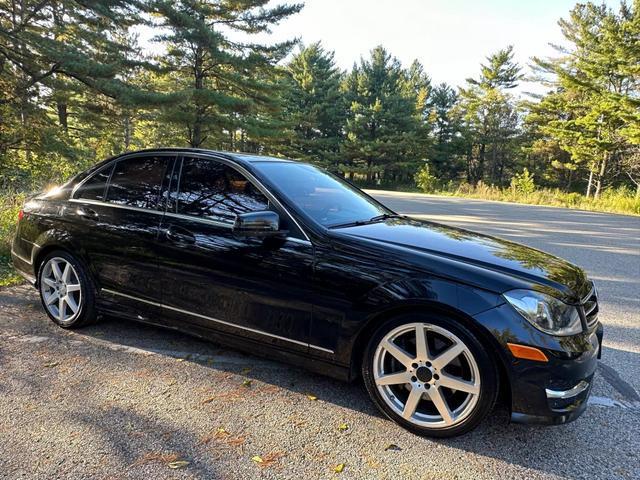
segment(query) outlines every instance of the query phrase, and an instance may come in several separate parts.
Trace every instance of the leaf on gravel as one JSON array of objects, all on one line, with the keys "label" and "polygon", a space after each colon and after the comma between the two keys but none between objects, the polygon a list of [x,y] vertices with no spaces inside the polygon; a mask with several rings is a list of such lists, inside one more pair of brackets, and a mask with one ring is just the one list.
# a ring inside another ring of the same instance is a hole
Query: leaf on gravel
[{"label": "leaf on gravel", "polygon": [[387,451],[398,451],[402,450],[402,448],[395,444],[392,443],[385,446],[384,450]]},{"label": "leaf on gravel", "polygon": [[244,375],[245,375],[251,372],[251,368],[246,367],[248,368],[244,368],[241,370],[241,374]]},{"label": "leaf on gravel", "polygon": [[247,379],[242,382],[243,387],[244,386],[247,387],[251,387],[252,383],[252,380]]},{"label": "leaf on gravel", "polygon": [[231,438],[225,442],[227,443],[227,444],[231,446],[239,446],[244,444],[245,442],[245,438],[241,436],[235,438]]},{"label": "leaf on gravel", "polygon": [[311,394],[307,394],[307,398],[312,401],[316,401],[318,400],[317,396]]},{"label": "leaf on gravel", "polygon": [[349,429],[349,428],[348,424],[344,423],[343,423],[338,426],[338,430],[343,431],[345,431]]},{"label": "leaf on gravel", "polygon": [[334,468],[334,472],[339,473],[341,473],[344,469],[346,464],[342,463],[337,465]]},{"label": "leaf on gravel", "polygon": [[210,397],[206,399],[201,402],[203,404],[207,404],[212,402],[212,401],[217,397],[213,396],[211,397]]},{"label": "leaf on gravel", "polygon": [[179,461],[173,461],[168,463],[167,466],[172,469],[177,469],[182,468],[188,466],[190,462],[182,460],[177,460]]},{"label": "leaf on gravel", "polygon": [[55,361],[53,362],[49,362],[44,364],[43,366],[47,368],[51,368],[55,367],[59,365],[59,362]]},{"label": "leaf on gravel", "polygon": [[261,468],[265,468],[277,462],[284,454],[282,451],[272,451],[264,456],[264,457],[257,455],[252,458],[253,461],[258,464]]},{"label": "leaf on gravel", "polygon": [[183,362],[186,360],[183,358],[177,358],[176,361],[179,362]]}]

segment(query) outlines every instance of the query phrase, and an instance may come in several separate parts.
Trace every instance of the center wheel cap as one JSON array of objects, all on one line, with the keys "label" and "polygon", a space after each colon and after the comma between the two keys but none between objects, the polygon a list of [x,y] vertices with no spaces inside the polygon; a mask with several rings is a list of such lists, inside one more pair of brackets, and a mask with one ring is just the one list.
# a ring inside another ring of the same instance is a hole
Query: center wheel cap
[{"label": "center wheel cap", "polygon": [[432,373],[430,369],[424,366],[420,366],[416,371],[416,376],[421,383],[426,383],[432,380]]}]

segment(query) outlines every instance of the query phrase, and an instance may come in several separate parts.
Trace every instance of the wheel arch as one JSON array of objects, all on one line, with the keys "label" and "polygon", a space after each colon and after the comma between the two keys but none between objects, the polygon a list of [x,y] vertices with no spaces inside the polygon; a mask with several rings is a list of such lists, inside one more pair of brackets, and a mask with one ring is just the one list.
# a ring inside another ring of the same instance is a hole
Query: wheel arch
[{"label": "wheel arch", "polygon": [[371,316],[364,326],[358,333],[354,341],[351,352],[350,367],[350,380],[355,380],[361,376],[361,367],[366,347],[369,339],[374,332],[383,322],[401,315],[411,313],[437,313],[445,316],[459,323],[476,335],[482,344],[486,346],[486,350],[494,362],[499,374],[498,382],[500,393],[510,405],[511,385],[504,360],[500,352],[500,345],[490,332],[466,313],[449,305],[432,301],[425,302],[414,302],[395,305],[378,312]]}]

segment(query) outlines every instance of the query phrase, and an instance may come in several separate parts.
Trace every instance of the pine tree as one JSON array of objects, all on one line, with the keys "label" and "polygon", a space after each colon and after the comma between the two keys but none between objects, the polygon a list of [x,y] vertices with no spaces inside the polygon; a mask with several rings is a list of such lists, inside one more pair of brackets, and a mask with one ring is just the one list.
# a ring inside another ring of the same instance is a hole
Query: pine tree
[{"label": "pine tree", "polygon": [[336,170],[339,163],[342,143],[344,139],[344,126],[347,107],[340,87],[343,75],[335,64],[333,52],[326,52],[318,42],[300,50],[285,67],[284,114],[290,123],[291,132],[286,141],[283,153],[288,156],[312,162]]},{"label": "pine tree", "polygon": [[372,182],[374,178],[381,179],[391,170],[396,162],[412,164],[406,173],[411,177],[417,169],[420,159],[417,155],[415,145],[417,128],[416,113],[417,98],[402,88],[407,79],[406,74],[398,60],[390,55],[383,47],[377,47],[372,51],[370,60],[362,59],[359,66],[355,66],[346,79],[344,85],[345,94],[350,106],[346,127],[347,137],[345,144],[345,154],[350,163],[342,167],[352,177],[356,174],[364,175],[367,182]]},{"label": "pine tree", "polygon": [[588,166],[587,195],[598,196],[608,179],[613,178],[621,167],[626,168],[625,158],[633,158],[640,140],[637,133],[640,123],[640,114],[638,96],[640,92],[640,36],[638,7],[640,3],[636,0],[632,8],[623,3],[617,14],[604,5],[589,3],[575,6],[568,19],[559,22],[564,37],[571,45],[568,50],[558,49],[559,56],[551,59],[534,59],[540,72],[551,76],[551,82],[556,91],[542,101],[534,110],[544,109],[560,97],[567,113],[547,125],[541,123],[539,128],[541,132],[557,140],[561,147],[570,154],[574,163]]},{"label": "pine tree", "polygon": [[302,6],[297,4],[266,7],[268,0],[227,0],[223,1],[203,0],[196,1],[186,0],[175,1],[159,0],[152,3],[156,27],[165,32],[158,35],[154,40],[166,48],[166,54],[159,59],[169,78],[170,91],[175,92],[179,99],[173,106],[163,109],[159,120],[180,126],[189,145],[197,148],[205,145],[218,146],[234,138],[237,130],[242,129],[241,136],[264,135],[269,128],[269,113],[278,109],[278,104],[274,97],[275,83],[269,80],[273,75],[274,65],[290,51],[294,42],[288,42],[266,45],[251,42],[251,35],[270,31],[270,27],[300,10]]},{"label": "pine tree", "polygon": [[517,141],[518,113],[512,97],[505,91],[516,87],[521,77],[520,68],[513,60],[513,51],[511,45],[505,49],[486,57],[489,63],[481,65],[481,73],[478,79],[467,78],[468,87],[460,90],[470,139],[473,146],[469,156],[468,169],[469,181],[475,183],[483,179],[487,173],[491,183],[504,184],[505,169],[512,160]]}]

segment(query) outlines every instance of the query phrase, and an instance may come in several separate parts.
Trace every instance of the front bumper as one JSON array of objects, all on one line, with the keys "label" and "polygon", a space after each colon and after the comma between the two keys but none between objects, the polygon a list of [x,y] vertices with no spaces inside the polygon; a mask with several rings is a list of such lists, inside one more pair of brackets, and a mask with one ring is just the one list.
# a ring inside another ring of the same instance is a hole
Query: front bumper
[{"label": "front bumper", "polygon": [[[508,306],[504,305],[479,315],[475,318],[491,331],[503,348],[501,354],[510,385],[511,401],[511,421],[519,423],[530,423],[551,425],[568,423],[578,418],[586,409],[598,360],[601,354],[603,329],[600,323],[589,331],[572,337],[554,337],[538,331],[531,326]],[[544,352],[548,358],[548,362],[533,361],[515,358],[506,347],[507,342],[535,347]]]}]

